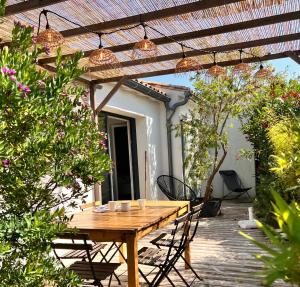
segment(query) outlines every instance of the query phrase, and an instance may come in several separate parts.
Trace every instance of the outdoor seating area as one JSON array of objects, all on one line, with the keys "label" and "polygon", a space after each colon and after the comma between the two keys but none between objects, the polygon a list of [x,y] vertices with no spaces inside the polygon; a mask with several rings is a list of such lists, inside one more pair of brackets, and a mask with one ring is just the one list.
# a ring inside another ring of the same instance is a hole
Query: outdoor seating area
[{"label": "outdoor seating area", "polygon": [[0,0],[0,287],[81,287],[128,286],[217,287],[300,286],[300,0],[91,0]]},{"label": "outdoor seating area", "polygon": [[[196,273],[202,280],[197,279],[191,270],[185,268],[185,263],[183,259],[179,259],[176,266],[190,286],[239,286],[243,287],[260,286],[260,278],[253,275],[262,269],[262,264],[256,261],[253,254],[260,252],[259,248],[238,234],[240,229],[237,222],[248,218],[248,211],[249,203],[242,203],[231,201],[226,201],[223,205],[223,215],[215,218],[202,218],[199,222],[198,230],[194,235],[190,248],[191,264]],[[153,243],[157,243],[157,238],[166,233],[171,236],[170,231],[173,227],[172,223],[142,238],[138,241],[138,250],[142,250],[148,248],[153,248]],[[128,286],[127,267],[124,262],[116,271],[117,276],[121,283],[120,285],[115,277],[112,277],[111,286],[124,286]],[[169,273],[169,277],[175,286],[187,286],[174,270]],[[256,228],[248,231],[250,235],[257,239],[265,241],[266,240],[262,232]],[[149,266],[138,265],[144,273],[151,272],[153,268]],[[165,278],[159,286],[170,286],[169,281]],[[290,286],[281,281],[277,281],[273,286]],[[148,286],[141,276],[140,282],[140,286]],[[119,262],[120,255],[116,254],[112,261]],[[196,225],[196,221],[192,221],[191,231],[193,232]],[[109,279],[102,281],[103,286],[108,286]],[[100,261],[102,256],[95,258]],[[154,271],[153,276],[158,273]]]}]

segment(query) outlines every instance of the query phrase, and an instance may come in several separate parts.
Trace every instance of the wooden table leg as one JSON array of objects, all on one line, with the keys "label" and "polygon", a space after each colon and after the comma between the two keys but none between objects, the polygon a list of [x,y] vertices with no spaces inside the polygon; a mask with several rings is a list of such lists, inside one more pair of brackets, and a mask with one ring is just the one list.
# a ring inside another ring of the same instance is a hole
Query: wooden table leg
[{"label": "wooden table leg", "polygon": [[[190,244],[188,244],[185,249],[185,253],[184,255],[187,262],[191,265],[191,255]],[[185,265],[185,269],[189,269],[188,265],[186,263]]]},{"label": "wooden table leg", "polygon": [[[119,257],[119,261],[120,263],[124,263],[126,262],[123,257],[124,256],[126,259],[126,243],[118,243],[118,244],[120,247]],[[121,252],[123,255],[122,257]]]},{"label": "wooden table leg", "polygon": [[127,256],[128,276],[128,287],[138,287],[139,285],[138,263],[138,245],[137,238],[135,234],[130,234],[132,235],[127,235],[126,239],[127,245]]}]

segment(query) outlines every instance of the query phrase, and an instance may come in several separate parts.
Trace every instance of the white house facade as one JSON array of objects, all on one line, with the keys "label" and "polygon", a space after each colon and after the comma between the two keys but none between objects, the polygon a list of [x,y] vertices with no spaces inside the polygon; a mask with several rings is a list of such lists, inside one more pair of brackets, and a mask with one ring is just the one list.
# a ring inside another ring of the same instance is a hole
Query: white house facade
[{"label": "white house facade", "polygon": [[[186,87],[139,81],[127,80],[119,89],[104,107],[99,116],[99,122],[100,128],[106,130],[108,137],[108,151],[114,163],[112,170],[106,177],[106,181],[102,184],[100,194],[95,195],[96,199],[100,199],[104,203],[110,200],[125,200],[141,198],[145,198],[153,200],[165,198],[156,183],[157,177],[161,175],[172,175],[179,179],[184,180],[183,158],[184,154],[184,143],[180,136],[176,137],[173,127],[188,113],[192,103],[189,99],[191,95],[190,90]],[[239,150],[252,148],[240,130],[238,121],[233,120],[233,128],[228,128],[229,140],[228,154],[221,168],[235,170],[242,180],[245,186],[254,187],[250,192],[255,193],[255,173],[254,160],[240,159]],[[96,107],[100,104],[116,83],[99,85],[95,91]],[[228,192],[219,174],[214,180],[214,193],[215,197],[221,197]]]}]

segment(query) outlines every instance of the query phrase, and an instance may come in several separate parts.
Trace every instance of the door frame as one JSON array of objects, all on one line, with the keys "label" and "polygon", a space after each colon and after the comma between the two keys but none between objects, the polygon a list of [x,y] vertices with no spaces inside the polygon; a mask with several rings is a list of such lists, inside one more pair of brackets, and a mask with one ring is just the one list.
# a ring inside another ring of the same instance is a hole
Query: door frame
[{"label": "door frame", "polygon": [[[105,121],[106,129],[107,131],[107,119],[109,116],[125,120],[127,121],[128,140],[129,154],[130,165],[131,185],[131,190],[133,198],[134,199],[139,199],[140,197],[139,173],[138,162],[137,143],[136,126],[136,122],[135,118],[133,118],[113,113],[102,111],[101,110],[100,114],[105,117]],[[113,197],[112,190],[112,185],[110,184],[111,197],[112,195]]]}]

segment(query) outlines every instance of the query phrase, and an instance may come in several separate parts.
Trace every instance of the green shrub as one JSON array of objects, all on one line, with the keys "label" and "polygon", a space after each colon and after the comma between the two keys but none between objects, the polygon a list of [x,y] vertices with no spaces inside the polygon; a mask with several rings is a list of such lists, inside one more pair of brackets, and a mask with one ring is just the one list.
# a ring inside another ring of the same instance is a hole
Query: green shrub
[{"label": "green shrub", "polygon": [[277,192],[271,192],[275,202],[272,204],[276,221],[282,233],[280,233],[272,227],[258,222],[258,225],[262,230],[270,241],[272,245],[262,243],[253,238],[252,237],[241,232],[241,234],[250,240],[259,247],[267,253],[265,254],[257,254],[256,258],[264,263],[263,271],[261,272],[264,278],[263,283],[269,287],[275,280],[280,279],[284,280],[286,282],[300,286],[300,206],[294,200],[289,206]]}]

